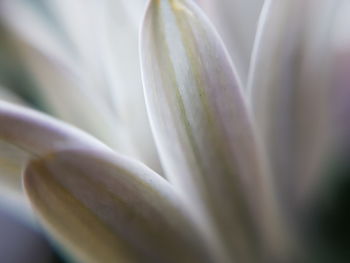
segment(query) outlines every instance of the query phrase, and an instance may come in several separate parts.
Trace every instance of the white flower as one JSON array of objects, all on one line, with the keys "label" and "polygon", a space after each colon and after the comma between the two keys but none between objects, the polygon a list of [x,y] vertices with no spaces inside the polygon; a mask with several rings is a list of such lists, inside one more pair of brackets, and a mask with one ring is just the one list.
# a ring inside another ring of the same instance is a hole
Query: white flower
[{"label": "white flower", "polygon": [[[337,227],[347,229],[341,214],[346,197],[336,199],[345,191],[337,188],[338,180],[347,189],[346,170],[336,172],[332,164],[348,158],[348,126],[343,124],[348,115],[348,102],[350,51],[349,18],[350,6],[347,1],[315,0],[266,0],[262,8],[262,1],[225,1],[149,0],[138,38],[138,24],[145,1],[55,1],[4,0],[0,4],[7,40],[7,52],[17,64],[15,69],[29,72],[34,84],[24,84],[37,101],[20,99],[5,88],[1,94],[0,115],[0,166],[3,181],[17,183],[23,178],[26,197],[48,233],[81,262],[331,262],[348,259],[345,236]],[[224,43],[209,20],[197,5],[203,7],[223,35]],[[61,121],[28,108],[35,105],[61,119]],[[232,18],[228,9],[235,9]],[[261,9],[259,24],[257,15]]]}]

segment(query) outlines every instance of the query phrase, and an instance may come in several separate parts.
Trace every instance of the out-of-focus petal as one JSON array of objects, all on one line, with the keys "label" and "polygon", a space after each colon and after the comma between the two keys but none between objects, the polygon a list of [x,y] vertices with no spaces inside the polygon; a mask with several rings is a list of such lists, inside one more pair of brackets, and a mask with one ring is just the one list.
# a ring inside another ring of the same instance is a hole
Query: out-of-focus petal
[{"label": "out-of-focus petal", "polygon": [[151,131],[146,109],[144,96],[142,86],[139,57],[138,48],[138,39],[139,25],[141,21],[144,7],[146,0],[141,0],[133,1],[133,5],[128,1],[122,1],[104,0],[103,3],[97,13],[96,22],[100,34],[98,38],[99,42],[101,55],[108,85],[110,86],[115,107],[118,114],[119,121],[127,127],[128,135],[132,141],[133,151],[133,155],[141,160],[156,171],[161,171],[158,155]]},{"label": "out-of-focus petal", "polygon": [[18,97],[18,99],[23,100],[26,104],[41,110],[45,110],[43,108],[42,99],[36,88],[33,80],[21,61],[18,56],[17,50],[15,50],[14,45],[6,30],[0,22],[0,34],[1,38],[0,45],[0,86],[3,86],[4,92],[8,93],[12,93],[11,98],[14,95]]},{"label": "out-of-focus petal", "polygon": [[327,0],[319,1],[310,0],[306,1],[280,1],[270,0],[265,3],[260,22],[253,55],[253,64],[250,72],[248,88],[252,105],[261,135],[265,143],[272,166],[275,179],[280,189],[280,197],[285,201],[293,203],[311,177],[319,175],[328,141],[331,137],[330,130],[330,113],[329,94],[331,86],[330,79],[330,70],[331,62],[330,45],[331,22],[334,16],[336,2]]},{"label": "out-of-focus petal", "polygon": [[349,107],[349,50],[350,45],[349,22],[350,9],[347,1],[316,0],[300,1],[283,1],[273,0],[267,2],[262,16],[253,58],[254,63],[249,78],[250,83],[251,101],[259,128],[270,158],[273,170],[273,174],[279,189],[279,199],[284,203],[283,208],[299,239],[299,244],[304,256],[313,258],[312,262],[329,261],[341,262],[344,255],[349,251],[348,242],[348,220],[349,184],[349,131],[348,127]]},{"label": "out-of-focus petal", "polygon": [[167,176],[184,197],[190,207],[195,211],[214,242],[225,247],[221,255],[225,258],[225,251],[234,259],[244,262],[254,261],[257,256],[257,235],[269,217],[269,225],[273,222],[275,229],[268,229],[269,235],[279,227],[275,216],[273,194],[261,157],[244,100],[232,66],[223,45],[215,31],[203,14],[191,1],[173,0],[153,0],[148,7],[141,35],[141,55],[144,85],[148,110],[154,135]]},{"label": "out-of-focus petal", "polygon": [[0,100],[4,100],[5,101],[10,102],[17,105],[27,106],[24,100],[22,99],[10,90],[7,89],[1,86],[0,87]]},{"label": "out-of-focus petal", "polygon": [[128,146],[124,137],[126,136],[125,127],[118,124],[118,119],[113,112],[108,109],[108,106],[92,93],[90,93],[83,88],[92,84],[84,77],[84,73],[75,71],[76,68],[70,68],[42,54],[41,52],[24,44],[18,46],[22,56],[31,73],[35,76],[35,80],[38,85],[41,97],[44,99],[46,108],[51,114],[80,128],[92,134],[113,148],[127,151]]},{"label": "out-of-focus petal", "polygon": [[9,212],[18,216],[18,218],[26,223],[34,223],[31,210],[25,197],[22,190],[22,183],[21,176],[23,167],[25,167],[27,161],[30,156],[26,153],[14,146],[10,144],[0,140],[0,209],[4,209]]},{"label": "out-of-focus petal", "polygon": [[[327,104],[326,104],[329,121],[328,133],[331,137],[328,141],[328,146],[326,149],[331,154],[349,154],[350,146],[350,142],[349,138],[350,132],[350,126],[348,120],[350,112],[350,102],[349,98],[350,86],[350,34],[348,30],[348,27],[350,23],[350,5],[348,1],[343,0],[338,2],[335,4],[328,4],[333,7],[332,10],[328,23],[328,29],[325,33],[325,40],[327,47],[322,54],[324,56],[328,66],[327,71],[328,83],[327,92]],[[310,190],[314,181],[312,180],[306,183],[306,189]],[[326,157],[330,158],[332,156],[329,155]]]},{"label": "out-of-focus petal", "polygon": [[94,148],[103,149],[106,151],[113,151],[93,137],[87,134],[82,131],[39,112],[24,107],[18,106],[2,101],[0,104],[0,139],[17,147],[33,155],[39,155],[69,148]]},{"label": "out-of-focus petal", "polygon": [[[161,171],[159,161],[150,130],[145,108],[141,82],[137,49],[137,35],[138,31],[136,18],[140,15],[144,0],[136,0],[133,4],[117,1],[62,1],[50,0],[34,4],[30,1],[25,0],[5,1],[1,3],[1,15],[6,25],[15,36],[13,40],[20,56],[35,79],[41,96],[44,100],[50,113],[87,131],[120,152],[137,158],[156,170]],[[21,22],[14,18],[21,15]]]},{"label": "out-of-focus petal", "polygon": [[[30,1],[7,1],[0,2],[1,8],[1,17],[7,27],[12,31],[12,49],[16,49],[17,59],[21,60],[33,77],[41,98],[45,101],[45,108],[52,114],[89,132],[115,148],[123,148],[122,140],[118,141],[118,134],[122,134],[122,128],[117,129],[117,119],[110,110],[110,105],[103,99],[107,96],[102,84],[98,93],[94,89],[96,82],[96,74],[90,71],[89,64],[92,58],[86,58],[87,49],[80,50],[78,44],[71,42],[63,26],[51,12],[49,1],[41,5],[35,4]],[[21,15],[21,21],[14,18]]]},{"label": "out-of-focus petal", "polygon": [[24,207],[28,206],[23,198],[22,190],[21,177],[22,170],[28,160],[34,156],[68,148],[104,149],[106,151],[111,151],[110,149],[89,135],[70,126],[39,113],[26,107],[17,106],[0,100],[0,185],[1,205],[13,210],[17,213],[18,208],[25,214],[29,214],[29,210]]},{"label": "out-of-focus petal", "polygon": [[[0,171],[1,181],[0,188],[2,193],[8,189],[17,192],[20,188],[20,180],[18,180],[18,176],[21,172],[21,168],[23,167],[28,157],[27,154],[19,150],[14,146],[4,141],[0,141]],[[10,90],[0,86],[0,101],[4,101],[23,106],[27,106],[23,100]]]},{"label": "out-of-focus petal", "polygon": [[[326,10],[329,15],[319,14],[321,22],[327,16],[326,25],[319,29],[324,35],[324,42],[326,47],[321,54],[322,62],[328,66],[326,73],[319,70],[318,74],[327,75],[327,99],[323,106],[326,112],[324,118],[329,118],[327,129],[327,138],[318,167],[317,172],[309,175],[302,179],[298,195],[299,206],[303,207],[304,216],[307,223],[308,244],[313,244],[315,261],[320,262],[325,260],[329,262],[345,262],[349,260],[349,236],[348,223],[350,218],[349,214],[350,194],[350,128],[349,124],[350,108],[350,33],[349,29],[350,21],[350,2],[345,0],[339,1],[329,1],[328,6],[315,1],[318,10]],[[316,65],[313,70],[318,70],[320,66]]]},{"label": "out-of-focus petal", "polygon": [[141,164],[118,156],[89,151],[66,151],[45,156],[31,162],[25,171],[24,184],[28,196],[33,207],[48,230],[67,250],[73,253],[84,262],[209,262],[213,262],[202,238],[169,183],[159,176]]},{"label": "out-of-focus petal", "polygon": [[[22,192],[22,188],[20,176],[23,168],[24,167],[29,156],[25,153],[14,146],[4,141],[0,141],[0,207],[6,209],[12,213],[20,214],[20,218],[21,218],[28,222],[28,218],[30,221],[32,218],[28,216],[31,212],[25,200]],[[6,101],[20,105],[25,105],[22,99],[21,99],[9,90],[0,86],[0,100]]]},{"label": "out-of-focus petal", "polygon": [[206,12],[217,28],[224,41],[233,60],[237,68],[237,72],[243,84],[246,84],[250,62],[250,58],[257,26],[257,23],[264,0],[197,0],[198,3],[202,8]]}]

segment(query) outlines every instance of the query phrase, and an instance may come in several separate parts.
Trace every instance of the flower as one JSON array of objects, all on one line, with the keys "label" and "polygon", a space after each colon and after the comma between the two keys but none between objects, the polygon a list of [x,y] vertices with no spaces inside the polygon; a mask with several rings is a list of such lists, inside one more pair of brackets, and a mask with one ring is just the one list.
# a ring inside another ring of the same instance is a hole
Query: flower
[{"label": "flower", "polygon": [[[1,14],[7,31],[8,49],[16,65],[14,71],[30,71],[35,83],[30,86],[29,78],[22,87],[32,87],[17,92],[34,105],[82,129],[76,127],[32,109],[5,88],[2,97],[9,102],[0,101],[0,137],[1,141],[2,180],[22,177],[26,198],[45,229],[67,252],[83,262],[331,262],[348,260],[347,245],[347,193],[348,185],[347,172],[348,130],[344,120],[348,117],[347,95],[349,84],[349,49],[348,16],[350,5],[345,1],[324,0],[264,1],[253,1],[254,12],[261,12],[255,35],[256,14],[242,17],[243,30],[227,16],[221,16],[230,6],[244,11],[243,1],[220,1],[154,0],[148,2],[139,36],[137,38],[137,24],[144,2],[88,1],[61,1],[37,2],[16,0],[1,2]],[[223,35],[224,43],[207,17],[197,4],[205,10]],[[21,14],[31,27],[17,19],[13,14]],[[28,95],[34,92],[35,86],[38,94],[31,99]]]}]

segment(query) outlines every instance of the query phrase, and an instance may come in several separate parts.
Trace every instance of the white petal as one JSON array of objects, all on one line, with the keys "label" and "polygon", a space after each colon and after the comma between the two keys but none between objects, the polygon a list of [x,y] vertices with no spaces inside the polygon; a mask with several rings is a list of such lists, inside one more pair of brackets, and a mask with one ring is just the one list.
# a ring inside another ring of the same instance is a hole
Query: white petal
[{"label": "white petal", "polygon": [[132,5],[129,1],[121,1],[105,0],[100,9],[96,18],[96,23],[99,29],[99,41],[101,56],[104,62],[103,64],[106,74],[107,83],[111,88],[113,99],[118,115],[119,121],[127,127],[128,135],[133,147],[133,156],[137,157],[156,171],[161,171],[159,160],[152,134],[146,110],[145,101],[142,86],[138,48],[138,28],[142,18],[143,5],[146,1],[142,0],[135,1]]},{"label": "white petal", "polygon": [[236,66],[238,75],[243,83],[245,84],[247,80],[251,53],[253,45],[259,16],[264,0],[197,0],[198,4],[202,7],[217,28],[224,41],[233,60]]},{"label": "white petal", "polygon": [[301,193],[306,191],[306,184],[310,183],[310,177],[320,174],[326,146],[330,137],[330,110],[328,102],[331,85],[330,80],[330,70],[331,63],[330,42],[332,29],[331,25],[334,14],[336,3],[328,0],[318,1],[278,1],[272,0],[265,3],[256,40],[249,80],[249,90],[252,104],[261,134],[265,142],[272,165],[274,176],[280,190],[280,197],[290,203],[286,208],[291,212],[289,205],[295,201]]},{"label": "white petal", "polygon": [[26,223],[30,223],[31,226],[33,226],[34,220],[31,209],[29,207],[26,199],[23,193],[22,188],[22,183],[21,176],[23,167],[25,167],[27,161],[30,156],[26,153],[14,146],[3,141],[0,141],[0,209],[5,209],[9,212],[16,215],[18,219],[22,220]]},{"label": "white petal", "polygon": [[[64,31],[63,25],[54,23],[58,18],[54,16],[50,17],[50,9],[48,3],[43,6],[47,9],[42,10],[29,1],[4,1],[0,3],[1,7],[1,16],[7,26],[11,31],[15,35],[12,40],[12,45],[16,50],[18,58],[25,64],[28,71],[34,76],[40,95],[45,101],[47,107],[51,113],[64,120],[74,124],[98,137],[115,148],[119,147],[119,143],[116,138],[118,131],[123,129],[116,129],[117,125],[115,114],[110,110],[110,106],[103,100],[105,96],[103,91],[98,92],[93,92],[93,88],[95,83],[95,75],[88,71],[87,65],[83,63],[82,55],[77,49],[73,47]],[[20,22],[15,18],[19,16],[23,17]],[[35,27],[37,30],[30,30]]]},{"label": "white petal", "polygon": [[[77,129],[25,107],[17,106],[0,100],[0,179],[1,185],[0,189],[2,200],[14,201],[15,206],[25,207],[26,203],[23,198],[22,192],[21,177],[22,170],[28,160],[34,156],[42,154],[47,154],[57,150],[76,148],[87,149],[100,149],[104,151],[110,152],[110,149],[92,137]],[[25,214],[28,214],[29,209]]]},{"label": "white petal", "polygon": [[[143,97],[137,49],[137,36],[138,30],[135,19],[138,15],[141,20],[140,10],[144,4],[142,0],[132,4],[116,1],[62,1],[50,0],[45,2],[43,10],[38,9],[28,1],[7,1],[1,2],[3,19],[16,36],[14,41],[21,57],[36,80],[41,96],[45,101],[47,107],[52,114],[87,131],[120,152],[138,158],[156,170],[161,171],[158,157],[150,130]],[[19,22],[15,17],[19,15],[24,18]],[[132,13],[131,5],[135,9]]]},{"label": "white petal", "polygon": [[210,262],[214,262],[203,239],[185,210],[169,183],[142,165],[125,158],[93,151],[65,151],[40,158],[31,162],[26,170],[24,183],[27,194],[34,208],[49,231],[66,249],[76,255],[83,262]]},{"label": "white petal", "polygon": [[[220,243],[216,238],[220,239],[233,259],[247,263],[257,257],[256,245],[261,225],[267,224],[267,218],[275,223],[273,193],[265,172],[245,103],[238,83],[224,47],[210,24],[199,9],[191,1],[173,0],[150,1],[141,35],[141,55],[144,85],[150,119],[155,138],[166,174],[183,195],[187,202],[202,220],[214,241]],[[220,254],[225,257],[224,251]]]},{"label": "white petal", "polygon": [[[31,216],[31,212],[24,197],[22,192],[21,177],[22,168],[24,167],[28,159],[29,155],[20,150],[16,147],[4,141],[0,141],[0,207],[18,215],[18,218],[24,219],[26,223],[33,222],[33,218]],[[13,103],[20,105],[25,105],[24,101],[10,91],[0,86],[0,101],[4,100]]]},{"label": "white petal", "polygon": [[0,158],[3,186],[6,180],[10,188],[17,189],[18,192],[21,192],[20,177],[21,170],[29,157],[49,153],[58,150],[70,148],[102,149],[106,151],[111,151],[110,149],[92,137],[79,130],[25,107],[16,106],[0,100],[0,140],[1,144]]},{"label": "white petal", "polygon": [[35,155],[46,154],[51,152],[68,148],[94,148],[103,149],[107,151],[112,151],[108,147],[103,144],[93,137],[75,128],[48,116],[27,108],[13,105],[5,102],[0,102],[0,140],[2,140],[12,144],[20,148],[24,151]]}]

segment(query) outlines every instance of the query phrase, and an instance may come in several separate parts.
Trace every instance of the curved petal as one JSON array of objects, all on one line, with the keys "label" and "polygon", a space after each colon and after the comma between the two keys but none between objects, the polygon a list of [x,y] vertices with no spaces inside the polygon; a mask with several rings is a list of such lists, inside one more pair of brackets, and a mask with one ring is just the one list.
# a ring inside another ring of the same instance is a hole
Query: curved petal
[{"label": "curved petal", "polygon": [[331,138],[330,129],[330,114],[329,93],[332,86],[330,82],[330,69],[331,63],[330,42],[335,8],[339,3],[327,0],[319,1],[310,0],[306,1],[279,1],[272,0],[266,2],[262,14],[254,50],[252,66],[249,79],[249,89],[252,105],[260,131],[266,145],[272,166],[275,179],[280,189],[280,197],[291,203],[300,198],[301,192],[307,193],[312,179],[315,175],[320,174],[325,151]]},{"label": "curved petal", "polygon": [[[35,78],[40,95],[44,100],[46,107],[50,113],[87,131],[118,151],[141,160],[154,169],[161,171],[159,160],[155,147],[145,109],[137,49],[138,22],[141,18],[141,9],[146,2],[142,0],[135,0],[132,4],[126,1],[85,1],[53,0],[45,1],[35,4],[31,1],[25,0],[6,0],[0,3],[0,13],[7,27],[15,36],[13,40],[20,58]],[[21,15],[21,22],[14,18]]]},{"label": "curved petal", "polygon": [[[31,216],[31,212],[23,195],[22,191],[20,175],[21,175],[22,169],[24,167],[29,156],[25,153],[14,146],[4,141],[0,140],[0,207],[5,209],[15,214],[19,214],[19,218],[27,221],[32,219]],[[9,90],[0,86],[0,101],[3,100],[20,105],[25,105],[22,99],[21,99]]]},{"label": "curved petal", "polygon": [[[326,184],[330,181],[340,179],[331,171],[329,173],[328,165],[338,158],[342,161],[348,162],[350,151],[350,128],[348,118],[350,111],[350,103],[349,99],[350,89],[350,35],[348,28],[350,21],[350,2],[342,0],[335,4],[331,3],[324,7],[329,9],[332,7],[329,18],[328,25],[329,30],[324,33],[325,44],[327,48],[322,53],[324,60],[328,67],[326,72],[327,80],[327,99],[323,106],[327,111],[327,117],[329,118],[327,130],[329,139],[326,142],[325,153],[325,160],[329,159],[327,164],[324,159],[319,169],[324,173],[317,174],[304,179],[302,187],[303,194],[314,193],[318,186],[320,181]],[[347,172],[339,176],[348,178]]]},{"label": "curved petal", "polygon": [[103,149],[107,151],[113,151],[93,137],[73,127],[34,110],[19,106],[14,105],[6,102],[0,101],[0,139],[16,146],[23,150],[25,152],[35,155],[48,154],[48,153],[69,148],[92,148]]},{"label": "curved petal", "polygon": [[243,84],[247,82],[250,59],[252,49],[257,26],[257,22],[259,17],[264,0],[197,0],[198,4],[207,14],[217,28],[223,39],[234,62],[237,68],[237,72]]},{"label": "curved petal", "polygon": [[[179,190],[205,226],[214,241],[236,260],[244,262],[255,261],[257,256],[257,237],[260,233],[256,228],[278,221],[275,216],[273,194],[265,168],[258,151],[258,147],[244,100],[232,66],[222,43],[211,25],[200,10],[191,1],[181,0],[153,0],[148,7],[141,35],[141,55],[144,86],[149,116],[163,166],[169,179]],[[270,228],[267,232],[271,233],[275,231]],[[278,223],[274,223],[274,227],[278,228]],[[219,253],[225,258],[225,252]]]},{"label": "curved petal", "polygon": [[1,195],[6,196],[11,199],[22,205],[22,195],[21,174],[23,168],[28,160],[34,156],[43,154],[47,154],[55,151],[69,148],[95,149],[99,149],[110,152],[111,150],[97,140],[81,131],[45,115],[25,107],[17,106],[0,100],[0,167]]},{"label": "curved petal", "polygon": [[9,212],[16,215],[18,218],[26,223],[29,223],[33,226],[34,219],[32,215],[32,212],[24,195],[22,189],[21,178],[22,168],[26,166],[27,161],[30,156],[26,153],[14,146],[5,142],[0,140],[0,209],[4,209]]},{"label": "curved petal", "polygon": [[[310,66],[324,82],[327,94],[325,102],[322,106],[325,112],[324,119],[328,118],[326,140],[322,142],[325,146],[322,150],[314,173],[310,174],[301,179],[298,190],[298,203],[303,209],[306,224],[307,244],[312,244],[315,261],[322,261],[325,257],[329,261],[345,262],[349,260],[349,235],[347,229],[349,218],[349,194],[350,180],[349,176],[350,166],[350,128],[349,124],[350,104],[350,33],[349,29],[350,21],[350,1],[340,0],[342,1],[322,1],[322,5],[315,1],[318,10],[323,10],[324,13],[319,14],[321,20],[327,18],[327,27],[320,25],[320,31],[324,37],[323,42],[324,48],[320,51],[321,63],[327,65],[327,71],[320,71],[320,63]],[[325,17],[324,12],[329,15]],[[313,19],[318,17],[314,15]]]},{"label": "curved petal", "polygon": [[[18,176],[21,172],[21,167],[24,167],[25,162],[29,156],[21,151],[14,146],[4,141],[0,141],[0,175],[1,179],[0,190],[2,197],[1,199],[6,198],[4,192],[9,193],[10,199],[16,200],[20,194],[18,191],[20,188],[20,180],[18,180]],[[25,106],[24,101],[15,94],[0,85],[0,102],[3,101],[10,102],[19,105]],[[6,202],[2,202],[2,203],[6,204]]]},{"label": "curved petal", "polygon": [[66,151],[45,156],[32,161],[28,166],[24,175],[24,185],[28,196],[33,207],[49,231],[67,250],[73,253],[84,262],[205,262],[213,262],[207,251],[205,244],[169,183],[149,170],[144,166],[125,158],[96,151]]},{"label": "curved petal", "polygon": [[[24,0],[12,1],[5,0],[0,3],[0,14],[4,25],[8,31],[10,46],[10,50],[19,63],[23,64],[26,71],[30,73],[35,85],[35,92],[39,94],[42,103],[48,112],[91,133],[114,148],[121,148],[128,147],[117,137],[123,137],[123,128],[117,129],[117,120],[108,103],[106,92],[103,85],[97,85],[98,72],[92,72],[90,67],[92,57],[87,58],[87,44],[83,48],[73,41],[66,32],[64,26],[55,15],[49,2],[35,4],[31,1]],[[21,16],[21,22],[14,18]],[[85,23],[81,27],[90,28]],[[95,89],[99,86],[99,92]],[[85,20],[89,19],[84,15]]]},{"label": "curved petal", "polygon": [[107,144],[115,149],[119,149],[127,152],[128,143],[125,143],[125,127],[119,126],[118,119],[99,95],[94,96],[94,94],[89,92],[87,87],[94,83],[84,76],[85,72],[77,71],[78,65],[71,67],[61,63],[33,48],[25,44],[17,43],[18,50],[28,69],[34,77],[40,94],[45,104],[45,107],[49,113],[86,131],[92,134]]},{"label": "curved petal", "polygon": [[129,1],[122,1],[104,0],[96,18],[96,23],[99,29],[99,42],[101,55],[104,61],[103,66],[105,70],[107,82],[111,89],[113,99],[120,122],[124,124],[127,128],[128,134],[134,147],[133,156],[137,157],[153,169],[160,172],[161,171],[159,159],[156,149],[147,115],[145,101],[142,86],[138,48],[138,32],[140,22],[142,18],[142,8],[147,1],[141,0],[133,1],[132,5]]}]

